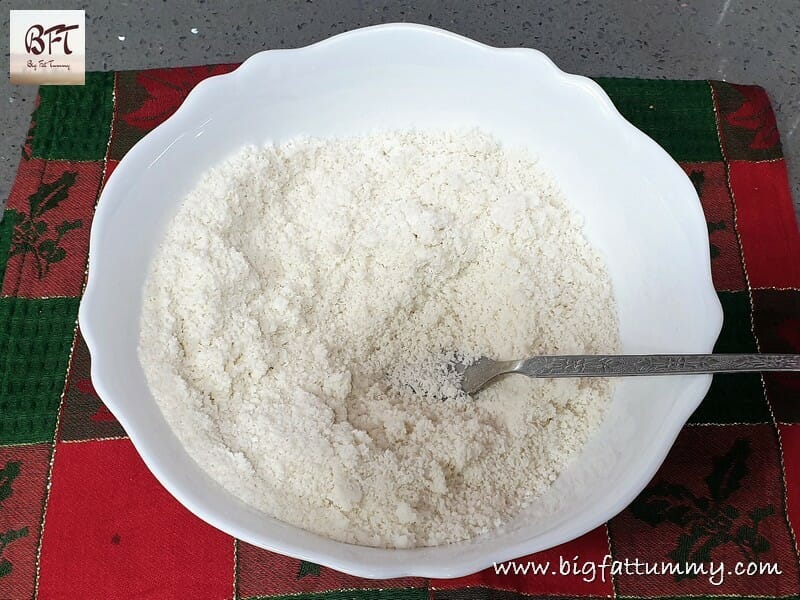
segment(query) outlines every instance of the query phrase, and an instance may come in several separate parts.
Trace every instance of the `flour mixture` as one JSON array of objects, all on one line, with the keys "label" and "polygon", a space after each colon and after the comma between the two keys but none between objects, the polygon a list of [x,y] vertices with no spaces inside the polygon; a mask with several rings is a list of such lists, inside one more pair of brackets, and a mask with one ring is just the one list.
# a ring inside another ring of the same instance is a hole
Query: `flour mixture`
[{"label": "flour mixture", "polygon": [[452,384],[443,365],[454,354],[510,359],[538,353],[612,353],[618,351],[616,312],[609,277],[600,258],[583,237],[581,221],[529,153],[506,148],[482,132],[426,133],[407,131],[325,141],[301,139],[275,147],[247,148],[206,174],[187,198],[169,227],[146,284],[139,353],[151,390],[171,427],[198,464],[229,492],[278,519],[338,540],[379,547],[408,547],[444,544],[476,536],[507,521],[548,488],[598,426],[610,401],[611,383],[600,379],[533,380],[510,376],[470,400]]}]

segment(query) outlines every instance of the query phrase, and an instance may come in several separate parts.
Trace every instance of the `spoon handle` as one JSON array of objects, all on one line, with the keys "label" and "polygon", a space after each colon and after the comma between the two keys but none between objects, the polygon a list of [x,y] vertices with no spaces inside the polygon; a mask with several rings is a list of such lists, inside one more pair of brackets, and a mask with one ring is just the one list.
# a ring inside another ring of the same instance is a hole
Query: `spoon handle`
[{"label": "spoon handle", "polygon": [[660,354],[658,355],[594,355],[538,356],[520,361],[512,371],[534,377],[548,377],[621,376],[637,376],[667,374],[687,374],[724,373],[762,371],[800,371],[800,354]]}]

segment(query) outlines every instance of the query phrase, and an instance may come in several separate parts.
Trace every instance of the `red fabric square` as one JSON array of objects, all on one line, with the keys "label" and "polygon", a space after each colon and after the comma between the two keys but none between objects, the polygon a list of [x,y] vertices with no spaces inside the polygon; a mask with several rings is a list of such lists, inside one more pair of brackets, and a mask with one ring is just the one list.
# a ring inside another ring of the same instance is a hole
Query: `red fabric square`
[{"label": "red fabric square", "polygon": [[570,575],[561,575],[562,564],[569,565],[577,564],[580,573],[585,564],[601,564],[604,557],[610,553],[606,529],[603,525],[575,540],[548,550],[519,558],[509,562],[523,568],[529,563],[546,567],[547,574],[535,575],[530,572],[526,575],[497,574],[494,567],[461,578],[440,580],[431,580],[430,585],[433,590],[448,590],[470,588],[489,588],[533,595],[537,594],[576,597],[611,597],[613,593],[613,585],[610,577],[602,578],[597,570],[594,578],[589,574],[576,574],[573,566]]},{"label": "red fabric square", "polygon": [[800,424],[780,424],[779,429],[783,453],[787,498],[787,507],[788,517],[795,534],[795,540],[800,533]]},{"label": "red fabric square", "polygon": [[161,486],[147,469],[128,439],[57,444],[51,489],[42,546],[39,596],[40,600],[69,598],[94,599],[149,599],[182,598],[218,600],[230,598],[233,593],[233,539],[196,518],[183,507]]},{"label": "red fabric square", "polygon": [[425,580],[418,578],[399,578],[386,580],[364,579],[345,574],[332,569],[271,552],[240,541],[238,545],[237,560],[237,589],[240,597],[267,596],[322,592],[333,590],[380,589],[403,588],[425,588]]},{"label": "red fabric square", "polygon": [[[614,559],[653,564],[684,564],[722,565],[722,579],[709,573],[689,577],[668,573],[645,575],[634,571],[616,577],[618,595],[639,597],[742,596],[788,597],[800,594],[800,577],[794,543],[787,522],[785,501],[780,480],[782,476],[778,441],[773,425],[696,426],[684,428],[664,464],[648,486],[626,510],[609,522]],[[775,563],[783,574],[736,575],[737,563]]]},{"label": "red fabric square", "polygon": [[785,162],[781,159],[770,162],[753,163],[742,161],[730,162],[730,181],[737,208],[737,221],[747,272],[752,287],[800,288],[800,235],[790,195]]},{"label": "red fabric square", "polygon": [[742,266],[741,251],[736,233],[733,205],[727,182],[727,173],[723,162],[704,162],[702,163],[681,163],[682,167],[694,184],[701,202],[708,228],[711,258],[712,276],[715,288],[719,291],[741,291],[746,289],[746,282]]},{"label": "red fabric square", "polygon": [[2,294],[31,298],[62,296],[78,297],[81,293],[87,259],[90,229],[103,171],[103,162],[72,162],[32,159],[21,162],[8,202],[8,208],[15,212],[6,215],[15,219],[16,225],[11,244],[10,255],[2,287]]},{"label": "red fabric square", "polygon": [[0,599],[32,598],[34,591],[37,552],[51,448],[50,444],[35,444],[22,446],[0,447],[0,488],[6,490],[0,497],[0,535],[14,539],[0,549]]}]

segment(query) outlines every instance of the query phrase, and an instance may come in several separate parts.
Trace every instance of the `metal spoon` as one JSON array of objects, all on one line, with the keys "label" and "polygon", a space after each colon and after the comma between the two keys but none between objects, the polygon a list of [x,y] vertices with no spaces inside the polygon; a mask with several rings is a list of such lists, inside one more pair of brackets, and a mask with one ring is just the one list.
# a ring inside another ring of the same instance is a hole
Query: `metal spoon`
[{"label": "metal spoon", "polygon": [[521,360],[497,361],[483,357],[468,365],[454,365],[454,371],[461,376],[461,388],[470,395],[478,392],[498,377],[505,374],[516,373],[538,378],[587,377],[601,377],[698,374],[767,371],[800,371],[800,354],[664,354],[660,355],[589,355],[537,356]]}]

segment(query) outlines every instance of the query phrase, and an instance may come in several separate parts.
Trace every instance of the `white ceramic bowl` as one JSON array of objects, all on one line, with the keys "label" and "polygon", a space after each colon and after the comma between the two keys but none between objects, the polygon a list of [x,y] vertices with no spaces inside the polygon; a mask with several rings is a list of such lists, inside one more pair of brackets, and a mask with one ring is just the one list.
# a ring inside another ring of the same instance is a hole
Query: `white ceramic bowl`
[{"label": "white ceramic bowl", "polygon": [[153,475],[188,509],[217,528],[253,544],[364,577],[379,578],[410,575],[446,578],[467,574],[499,562],[561,544],[592,529],[624,509],[652,478],[688,417],[698,405],[710,385],[710,376],[633,378],[619,381],[608,418],[582,453],[545,496],[504,528],[470,541],[446,546],[406,550],[375,549],[336,542],[280,522],[243,504],[213,482],[187,454],[163,418],[147,386],[137,351],[143,285],[149,262],[170,219],[200,174],[247,144],[261,144],[302,135],[325,137],[407,127],[429,129],[477,125],[509,143],[526,145],[539,155],[542,166],[556,178],[569,202],[585,216],[587,235],[605,258],[615,288],[623,348],[625,353],[710,352],[721,328],[722,312],[712,285],[706,225],[695,190],[681,169],[657,144],[622,118],[600,87],[587,78],[562,73],[543,53],[527,49],[497,49],[436,29],[415,25],[393,24],[352,31],[302,49],[266,51],[253,56],[232,73],[208,79],[197,86],[175,114],[136,145],[122,160],[102,193],[91,232],[88,285],[80,308],[80,324],[92,357],[92,376],[97,392],[122,424]]}]

